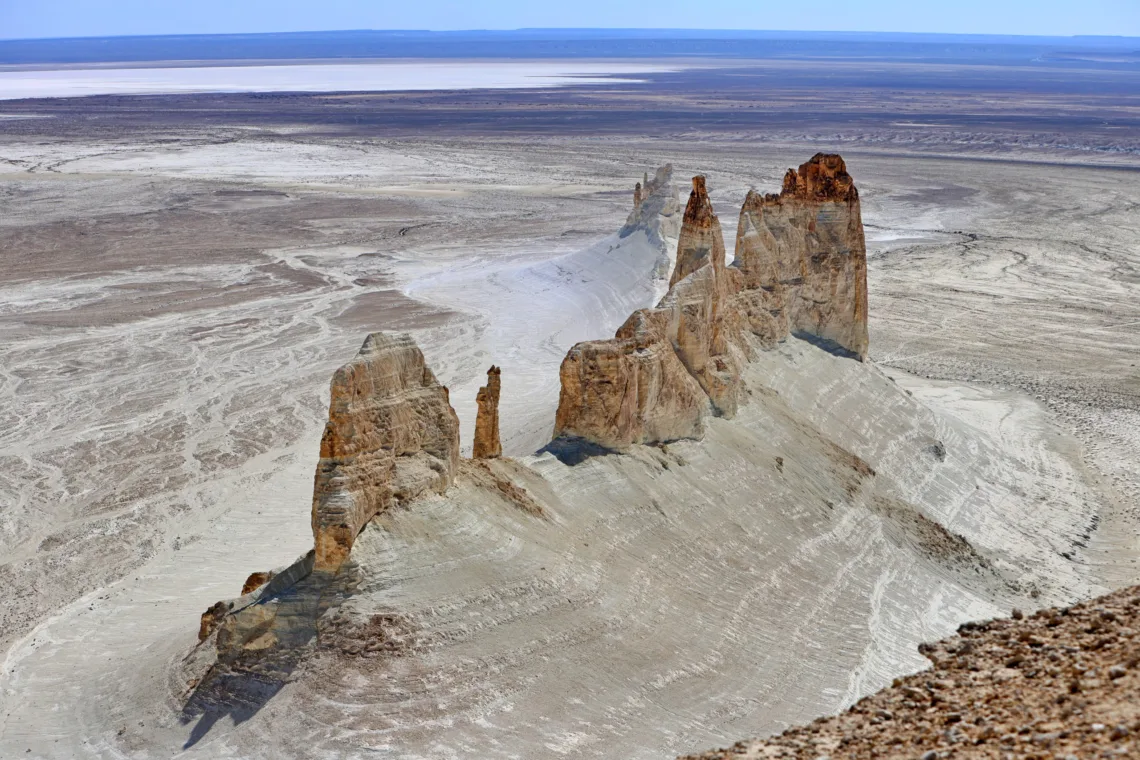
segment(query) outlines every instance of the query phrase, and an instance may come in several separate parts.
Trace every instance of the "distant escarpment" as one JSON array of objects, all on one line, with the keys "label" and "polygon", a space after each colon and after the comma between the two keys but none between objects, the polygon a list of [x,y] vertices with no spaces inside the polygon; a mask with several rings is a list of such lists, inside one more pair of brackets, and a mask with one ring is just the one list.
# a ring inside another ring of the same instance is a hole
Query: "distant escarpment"
[{"label": "distant escarpment", "polygon": [[561,367],[561,392],[555,427],[555,438],[578,438],[611,449],[701,436],[707,416],[733,417],[744,395],[739,368],[758,350],[769,349],[792,334],[862,360],[868,353],[866,251],[857,191],[840,156],[819,154],[796,170],[788,170],[780,195],[748,194],[740,214],[735,261],[728,267],[720,224],[708,196],[704,177],[695,177],[683,219],[670,290],[655,308],[638,310],[618,330],[614,339],[579,343],[570,350]]},{"label": "distant escarpment", "polygon": [[[673,168],[670,163],[657,169],[653,177],[645,176],[643,182],[635,184],[633,198],[633,208],[619,234],[624,239],[638,230],[643,231],[652,244],[662,250],[669,246],[679,235],[682,224],[682,209],[673,179]],[[669,274],[670,258],[663,253],[654,272],[654,278],[664,278]]]}]

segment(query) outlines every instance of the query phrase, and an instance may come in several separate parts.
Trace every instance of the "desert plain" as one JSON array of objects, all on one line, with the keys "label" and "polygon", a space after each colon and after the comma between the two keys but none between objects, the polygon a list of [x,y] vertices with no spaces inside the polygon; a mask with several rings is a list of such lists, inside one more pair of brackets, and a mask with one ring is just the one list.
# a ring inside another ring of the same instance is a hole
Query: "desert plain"
[{"label": "desert plain", "polygon": [[[925,664],[915,648],[970,620],[1087,598],[1140,579],[1140,270],[1140,75],[1131,69],[949,64],[701,60],[663,63],[637,80],[522,89],[391,93],[114,95],[0,102],[0,583],[0,755],[16,757],[666,757],[760,735],[837,710]],[[749,370],[779,400],[713,426],[707,441],[568,465],[535,454],[551,439],[562,357],[576,341],[605,337],[664,292],[647,253],[617,239],[642,173],[671,162],[683,194],[689,175],[704,174],[731,253],[737,212],[749,187],[775,193],[785,171],[820,151],[842,153],[861,193],[868,251],[870,362],[864,366],[793,339]],[[360,535],[363,597],[409,630],[409,654],[363,660],[325,651],[302,676],[254,704],[188,713],[179,664],[194,645],[201,611],[238,591],[249,572],[285,566],[312,546],[308,515],[331,374],[377,329],[411,333],[450,396],[469,455],[477,391],[491,363],[502,367],[503,453],[531,464],[569,508],[545,523],[524,523],[467,493],[394,515]],[[931,507],[930,518],[977,545],[984,558],[947,561],[917,517],[893,534],[883,511],[827,516],[835,506],[816,477],[824,449],[780,448],[778,408],[875,464],[888,489]],[[949,463],[942,483],[917,465],[933,456]],[[804,463],[797,482],[778,486],[785,459]]]}]

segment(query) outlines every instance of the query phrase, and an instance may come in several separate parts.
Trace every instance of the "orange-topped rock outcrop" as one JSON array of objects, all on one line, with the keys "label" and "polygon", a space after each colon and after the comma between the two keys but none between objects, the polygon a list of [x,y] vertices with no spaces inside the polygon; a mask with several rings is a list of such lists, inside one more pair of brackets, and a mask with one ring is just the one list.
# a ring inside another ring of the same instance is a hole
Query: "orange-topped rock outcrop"
[{"label": "orange-topped rock outcrop", "polygon": [[[746,397],[742,370],[758,351],[769,350],[793,333],[860,359],[866,355],[866,259],[857,193],[840,157],[820,155],[787,175],[780,195],[749,193],[742,208],[734,262],[727,264],[722,231],[703,176],[696,176],[682,216],[669,165],[644,180],[622,235],[644,234],[658,243],[667,263],[667,240],[678,240],[669,290],[655,307],[635,311],[609,340],[586,341],[573,346],[560,365],[561,387],[554,438],[579,439],[613,450],[703,436],[709,417],[733,418]],[[327,591],[351,576],[350,554],[358,533],[379,513],[449,489],[459,472],[459,424],[446,388],[438,382],[411,336],[376,333],[368,336],[356,357],[335,372],[314,485],[311,517],[315,548],[290,566],[250,576],[237,599],[216,603],[201,618],[196,659],[213,680],[239,670],[280,676],[291,667],[291,656],[313,642]],[[478,460],[502,456],[498,412],[501,371],[493,365],[479,394],[473,453]],[[525,491],[494,477],[495,489],[526,505]],[[485,461],[478,472],[493,472]]]},{"label": "orange-topped rock outcrop", "polygon": [[769,294],[765,300],[782,331],[846,351],[862,359],[868,350],[866,249],[858,192],[840,156],[818,154],[797,170],[788,170],[780,195],[763,195],[750,190],[741,209],[733,266],[744,275],[743,287],[748,290],[760,289]]}]

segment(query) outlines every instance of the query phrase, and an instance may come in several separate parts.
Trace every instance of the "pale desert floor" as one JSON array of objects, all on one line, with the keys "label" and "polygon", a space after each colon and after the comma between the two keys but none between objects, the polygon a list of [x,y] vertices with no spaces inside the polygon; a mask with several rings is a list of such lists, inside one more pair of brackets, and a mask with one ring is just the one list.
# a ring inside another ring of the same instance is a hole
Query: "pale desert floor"
[{"label": "pale desert floor", "polygon": [[[558,361],[574,340],[608,335],[631,310],[654,300],[653,283],[624,285],[605,262],[606,237],[622,225],[641,172],[671,160],[679,178],[705,173],[731,249],[737,209],[749,185],[775,191],[784,170],[829,145],[708,139],[589,138],[369,139],[251,130],[160,134],[147,141],[9,139],[0,146],[0,561],[5,597],[0,609],[0,754],[7,756],[162,756],[141,737],[133,747],[122,734],[162,715],[163,703],[141,718],[123,688],[169,694],[167,671],[132,666],[189,647],[206,606],[234,594],[250,570],[282,566],[308,548],[311,483],[331,372],[354,354],[366,331],[388,329],[412,332],[450,394],[469,450],[476,392],[490,363],[503,366],[503,441],[509,455],[528,455],[548,439],[556,406]],[[1079,496],[1090,521],[1066,588],[1076,596],[1140,578],[1140,401],[1140,188],[1136,167],[997,160],[992,156],[895,155],[863,149],[843,152],[861,191],[870,254],[871,360],[922,402],[986,431],[1028,460],[1060,463],[1041,498],[1067,504]],[[775,720],[732,723],[722,734],[698,733],[647,748],[647,758],[759,733],[845,703],[921,662],[891,654],[865,683],[819,693]],[[595,247],[565,268],[554,257]],[[551,756],[574,754],[572,737],[566,740]],[[942,634],[923,623],[909,637]],[[1026,516],[1026,542],[1039,539]],[[985,605],[956,611],[992,615]]]},{"label": "pale desert floor", "polygon": [[567,84],[579,85],[632,82],[639,73],[669,71],[673,66],[641,62],[553,61],[456,61],[452,62],[376,61],[344,63],[180,67],[160,66],[127,68],[0,70],[0,100],[108,95],[240,92],[304,92],[482,90],[544,88]]}]

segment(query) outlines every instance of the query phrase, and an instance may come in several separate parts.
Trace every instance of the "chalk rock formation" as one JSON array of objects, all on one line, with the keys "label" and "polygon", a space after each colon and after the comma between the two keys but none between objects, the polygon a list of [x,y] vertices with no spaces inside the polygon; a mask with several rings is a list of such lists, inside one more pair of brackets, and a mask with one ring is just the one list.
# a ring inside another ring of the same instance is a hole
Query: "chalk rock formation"
[{"label": "chalk rock formation", "polygon": [[477,403],[478,407],[473,448],[473,458],[478,459],[496,458],[501,456],[502,451],[499,428],[499,417],[500,381],[501,369],[492,365],[487,373],[488,379],[487,385],[480,388],[477,394]]},{"label": "chalk rock formation", "polygon": [[443,492],[452,483],[459,461],[458,418],[449,403],[448,390],[439,384],[410,335],[369,334],[356,358],[336,371],[332,381],[329,417],[323,436],[315,482],[312,515],[317,571],[335,571],[346,558],[357,533],[374,515],[401,501],[408,501],[427,491]]},{"label": "chalk rock formation", "polygon": [[868,347],[867,312],[866,250],[858,193],[840,156],[818,154],[797,170],[788,169],[780,195],[763,195],[750,190],[741,211],[733,266],[743,272],[745,289],[759,289],[769,294],[765,299],[782,329],[800,337],[815,338],[865,359]]},{"label": "chalk rock formation", "polygon": [[750,192],[742,210],[734,265],[725,267],[725,251],[720,224],[709,200],[704,176],[695,177],[683,220],[670,289],[655,308],[636,311],[610,340],[579,343],[569,351],[559,372],[562,385],[554,437],[583,439],[610,449],[702,436],[707,415],[733,417],[744,395],[739,369],[756,350],[769,349],[792,333],[842,350],[862,359],[867,352],[866,255],[857,192],[840,156],[819,154],[797,170],[788,170],[781,195],[760,196]]}]

